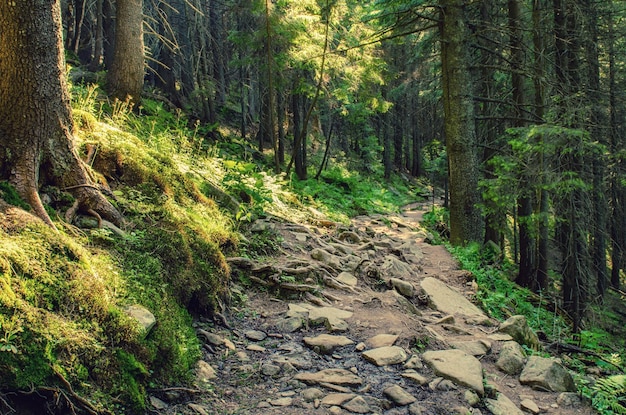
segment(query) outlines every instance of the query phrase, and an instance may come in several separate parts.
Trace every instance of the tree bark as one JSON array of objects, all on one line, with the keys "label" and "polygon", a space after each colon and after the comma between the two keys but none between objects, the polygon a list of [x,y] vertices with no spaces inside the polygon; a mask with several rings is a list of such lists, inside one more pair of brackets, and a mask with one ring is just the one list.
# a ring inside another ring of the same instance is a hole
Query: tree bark
[{"label": "tree bark", "polygon": [[38,193],[39,186],[46,184],[55,185],[73,194],[77,200],[79,209],[94,212],[119,226],[123,223],[122,217],[95,186],[85,166],[74,151],[73,128],[68,90],[65,80],[65,68],[61,21],[60,2],[45,0],[16,0],[9,2],[0,2],[0,95],[0,157],[2,161],[1,176],[12,183],[22,198],[32,207],[35,214],[51,227],[55,226],[44,208]]},{"label": "tree bark", "polygon": [[135,105],[139,103],[144,81],[144,51],[143,28],[143,0],[117,0],[116,7],[115,45],[113,61],[109,70],[107,80],[107,87],[111,96],[122,101],[128,100]]},{"label": "tree bark", "polygon": [[469,37],[464,14],[464,0],[442,0],[441,32],[442,44],[443,97],[446,143],[448,157],[450,196],[450,241],[454,246],[482,240],[482,218],[477,205],[481,201],[478,187],[479,173],[477,151],[477,140],[475,126],[474,107],[472,97],[471,77],[468,68]]}]

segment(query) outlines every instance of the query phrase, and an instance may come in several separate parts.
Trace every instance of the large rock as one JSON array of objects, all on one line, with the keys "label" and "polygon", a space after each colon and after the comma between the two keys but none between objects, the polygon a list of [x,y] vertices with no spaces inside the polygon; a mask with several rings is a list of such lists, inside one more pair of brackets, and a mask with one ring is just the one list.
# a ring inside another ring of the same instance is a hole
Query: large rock
[{"label": "large rock", "polygon": [[499,392],[496,399],[485,399],[485,405],[493,415],[525,415],[508,397]]},{"label": "large rock", "polygon": [[407,279],[416,273],[415,272],[412,267],[408,264],[404,262],[394,255],[388,255],[384,260],[383,264],[380,266],[380,270],[381,274],[387,277],[401,279]]},{"label": "large rock", "polygon": [[508,334],[517,342],[522,345],[525,345],[535,350],[540,350],[540,343],[538,338],[534,331],[529,326],[525,317],[521,315],[517,315],[511,317],[501,324],[498,331],[502,333]]},{"label": "large rock", "polygon": [[474,390],[482,396],[484,395],[483,375],[482,366],[479,360],[463,351],[456,349],[436,351],[428,351],[423,354],[422,358],[434,371],[437,375],[448,379],[455,383],[469,388]]},{"label": "large rock", "polygon": [[568,371],[559,363],[553,359],[536,356],[530,356],[528,361],[521,374],[519,379],[520,383],[528,385],[535,389],[540,390],[558,392],[573,392],[577,390],[572,377]]},{"label": "large rock", "polygon": [[370,362],[378,366],[383,366],[397,364],[405,362],[407,359],[407,355],[405,351],[401,347],[395,346],[387,346],[373,349],[363,352],[363,357]]},{"label": "large rock", "polygon": [[485,340],[475,340],[471,341],[460,341],[450,342],[450,346],[456,349],[464,351],[468,354],[475,356],[482,356],[487,354],[491,350],[491,345],[489,341]]},{"label": "large rock", "polygon": [[516,375],[520,373],[524,367],[525,361],[525,354],[523,349],[516,341],[507,341],[502,346],[496,365],[500,370],[510,375]]},{"label": "large rock", "polygon": [[421,283],[422,291],[428,296],[431,306],[445,314],[455,315],[456,314],[464,316],[474,316],[487,319],[486,315],[476,306],[466,299],[463,295],[449,287],[444,283],[432,277],[426,277]]},{"label": "large rock", "polygon": [[303,342],[309,347],[318,352],[322,354],[331,354],[337,349],[341,347],[349,345],[354,343],[353,341],[344,336],[339,336],[326,334],[322,334],[315,337],[304,337]]},{"label": "large rock", "polygon": [[311,257],[335,269],[340,270],[341,268],[341,261],[340,257],[333,254],[323,249],[319,248],[316,248],[311,251]]}]

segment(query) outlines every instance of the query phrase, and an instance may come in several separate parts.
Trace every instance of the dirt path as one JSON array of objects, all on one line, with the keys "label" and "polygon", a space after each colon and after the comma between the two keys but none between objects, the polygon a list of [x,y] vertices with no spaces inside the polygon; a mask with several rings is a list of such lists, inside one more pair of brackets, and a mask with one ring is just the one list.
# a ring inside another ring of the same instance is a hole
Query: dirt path
[{"label": "dirt path", "polygon": [[[426,278],[434,277],[471,300],[475,286],[469,273],[458,269],[458,265],[443,246],[428,245],[420,223],[426,205],[410,205],[398,216],[366,216],[354,218],[352,226],[306,226],[274,221],[259,223],[258,230],[271,229],[281,234],[283,255],[261,262],[232,261],[233,268],[257,288],[239,288],[249,298],[246,304],[233,310],[229,318],[230,329],[201,322],[197,323],[198,334],[206,341],[197,390],[172,390],[153,393],[151,413],[164,414],[389,414],[490,414],[483,401],[477,403],[469,401],[468,388],[438,376],[422,360],[423,352],[449,349],[455,344],[481,341],[490,347],[479,357],[488,390],[506,395],[519,409],[522,399],[533,401],[541,413],[566,415],[595,413],[579,403],[569,406],[557,401],[559,394],[537,391],[519,383],[516,377],[503,374],[494,365],[501,343],[494,334],[498,322],[461,313],[454,315],[433,308],[419,287]],[[390,363],[381,364],[368,354],[378,346],[397,356],[386,356]]]}]

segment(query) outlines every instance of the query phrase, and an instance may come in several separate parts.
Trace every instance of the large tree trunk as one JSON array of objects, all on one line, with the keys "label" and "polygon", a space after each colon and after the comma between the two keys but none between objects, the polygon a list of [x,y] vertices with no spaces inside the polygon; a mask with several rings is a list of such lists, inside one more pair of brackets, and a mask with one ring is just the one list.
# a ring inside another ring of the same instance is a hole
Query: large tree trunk
[{"label": "large tree trunk", "polygon": [[446,143],[448,157],[450,192],[450,242],[455,245],[482,240],[483,225],[480,212],[477,206],[480,201],[480,194],[478,186],[479,174],[477,151],[477,140],[475,127],[474,106],[472,98],[472,84],[468,66],[468,54],[469,42],[464,13],[464,0],[442,0],[442,51],[443,97]]},{"label": "large tree trunk", "polygon": [[117,0],[116,7],[115,45],[113,61],[108,73],[107,86],[111,96],[122,101],[130,100],[134,104],[138,103],[140,99],[144,80],[144,51],[143,28],[143,0]]},{"label": "large tree trunk", "polygon": [[44,208],[37,189],[42,184],[54,184],[76,196],[79,208],[98,214],[118,225],[122,224],[123,218],[95,187],[84,165],[74,150],[72,121],[69,98],[64,71],[65,67],[62,41],[60,5],[58,0],[15,0],[11,2],[0,2],[0,95],[0,157],[2,161],[1,176],[11,182],[24,200],[32,206],[34,213],[51,226],[55,227]]}]

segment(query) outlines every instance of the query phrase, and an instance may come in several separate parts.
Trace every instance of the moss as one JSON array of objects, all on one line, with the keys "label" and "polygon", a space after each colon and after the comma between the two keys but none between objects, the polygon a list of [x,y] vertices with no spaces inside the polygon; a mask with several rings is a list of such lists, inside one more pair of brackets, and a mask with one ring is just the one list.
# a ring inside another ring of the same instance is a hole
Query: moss
[{"label": "moss", "polygon": [[10,204],[21,208],[25,210],[30,210],[30,206],[26,202],[21,199],[14,187],[7,182],[0,181],[0,197],[6,202]]}]

